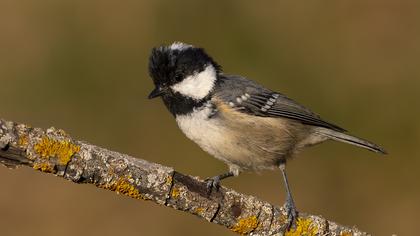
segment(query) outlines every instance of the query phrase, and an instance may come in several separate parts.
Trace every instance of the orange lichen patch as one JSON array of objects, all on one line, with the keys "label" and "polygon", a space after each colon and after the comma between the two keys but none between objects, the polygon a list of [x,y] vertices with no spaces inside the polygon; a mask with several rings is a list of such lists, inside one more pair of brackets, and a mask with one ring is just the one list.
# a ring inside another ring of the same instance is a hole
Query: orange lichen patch
[{"label": "orange lichen patch", "polygon": [[35,170],[39,170],[43,172],[51,173],[55,173],[54,166],[52,164],[45,162],[41,163],[35,163],[33,166],[33,167]]},{"label": "orange lichen patch", "polygon": [[172,198],[178,198],[180,194],[180,190],[179,189],[174,187],[172,190],[171,194]]},{"label": "orange lichen patch", "polygon": [[28,137],[27,135],[23,135],[19,137],[18,141],[18,145],[22,147],[26,147],[28,144]]},{"label": "orange lichen patch", "polygon": [[236,225],[234,225],[231,229],[232,231],[242,235],[244,235],[248,234],[257,228],[259,224],[258,220],[256,216],[252,216],[242,219],[239,220]]},{"label": "orange lichen patch", "polygon": [[353,234],[351,232],[347,231],[342,231],[341,233],[340,231],[340,236],[352,236]]},{"label": "orange lichen patch", "polygon": [[312,225],[312,220],[309,218],[304,219],[300,218],[298,218],[296,224],[296,228],[290,230],[285,233],[285,236],[316,236],[318,232],[318,227],[314,225]]},{"label": "orange lichen patch", "polygon": [[71,159],[71,157],[75,154],[80,151],[80,146],[74,144],[67,140],[60,140],[60,141],[52,139],[48,137],[44,137],[39,143],[35,144],[34,148],[35,152],[41,156],[43,158],[48,159],[52,157],[57,157],[58,159],[58,164],[62,165],[66,165]]},{"label": "orange lichen patch", "polygon": [[166,181],[166,183],[167,185],[172,184],[173,179],[172,176],[167,176]]},{"label": "orange lichen patch", "polygon": [[205,209],[201,207],[197,207],[199,208],[196,208],[194,212],[199,215],[200,214],[205,210]]},{"label": "orange lichen patch", "polygon": [[113,191],[114,191],[119,194],[123,194],[130,197],[137,199],[144,199],[138,190],[134,185],[130,183],[126,177],[121,177],[116,181],[112,183],[109,184],[99,185],[99,187]]}]

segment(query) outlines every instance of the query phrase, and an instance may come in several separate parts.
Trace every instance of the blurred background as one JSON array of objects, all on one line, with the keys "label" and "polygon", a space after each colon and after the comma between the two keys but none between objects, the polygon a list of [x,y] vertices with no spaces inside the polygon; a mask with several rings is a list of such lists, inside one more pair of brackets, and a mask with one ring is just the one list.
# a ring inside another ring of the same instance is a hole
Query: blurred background
[{"label": "blurred background", "polygon": [[[307,150],[288,164],[288,173],[299,211],[320,215],[346,225],[355,225],[375,235],[415,235],[418,231],[418,216],[420,209],[420,157],[419,95],[420,89],[420,2],[415,0],[297,1],[218,1],[171,1],[37,0],[0,0],[0,118],[44,128],[52,126],[64,129],[74,137],[94,144],[173,167],[181,172],[205,178],[226,171],[226,166],[202,151],[183,135],[161,101],[145,99],[153,86],[147,70],[148,56],[152,47],[179,40],[204,47],[223,66],[226,73],[245,75],[306,105],[324,118],[350,130],[352,134],[364,137],[384,146],[391,154],[385,157],[347,145],[330,142]],[[202,235],[234,235],[222,227],[207,223],[193,216],[148,202],[138,201],[87,185],[78,185],[26,168],[10,170],[0,166],[0,223],[1,235]],[[284,192],[280,172],[246,173],[237,178],[226,180],[224,184],[241,192],[253,195],[277,205],[283,204]]]}]

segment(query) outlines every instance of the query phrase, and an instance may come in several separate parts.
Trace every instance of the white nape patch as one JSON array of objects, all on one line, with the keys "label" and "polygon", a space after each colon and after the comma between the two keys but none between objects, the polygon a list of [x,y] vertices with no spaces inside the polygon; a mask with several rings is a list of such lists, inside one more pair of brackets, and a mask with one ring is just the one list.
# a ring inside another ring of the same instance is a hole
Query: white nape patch
[{"label": "white nape patch", "polygon": [[193,47],[192,45],[187,44],[180,42],[174,42],[174,43],[170,45],[170,49],[173,50],[182,50]]},{"label": "white nape patch", "polygon": [[204,70],[200,72],[185,78],[180,82],[170,87],[175,91],[181,93],[182,95],[190,97],[194,99],[199,100],[207,96],[214,86],[216,79],[216,70],[212,65],[208,65]]}]

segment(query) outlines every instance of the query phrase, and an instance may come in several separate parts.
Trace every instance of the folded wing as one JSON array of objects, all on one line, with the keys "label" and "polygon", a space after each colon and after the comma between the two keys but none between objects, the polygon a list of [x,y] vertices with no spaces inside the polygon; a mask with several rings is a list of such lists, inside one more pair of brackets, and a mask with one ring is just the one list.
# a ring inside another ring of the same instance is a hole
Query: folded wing
[{"label": "folded wing", "polygon": [[[230,105],[234,107],[239,111],[258,116],[273,117],[279,117],[291,119],[298,121],[304,124],[315,126],[328,128],[340,132],[344,132],[344,129],[336,125],[323,120],[319,116],[303,106],[281,94],[267,89],[252,81],[239,76],[229,76],[225,75],[221,80],[220,89],[215,89],[216,96],[220,98]],[[227,90],[230,93],[223,93]]]}]

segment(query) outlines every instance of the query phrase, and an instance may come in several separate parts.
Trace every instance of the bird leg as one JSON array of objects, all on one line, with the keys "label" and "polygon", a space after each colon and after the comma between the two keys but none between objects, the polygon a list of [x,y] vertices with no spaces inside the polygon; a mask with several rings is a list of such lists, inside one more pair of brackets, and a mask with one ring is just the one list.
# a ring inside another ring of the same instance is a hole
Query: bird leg
[{"label": "bird leg", "polygon": [[284,162],[280,164],[279,167],[282,173],[283,178],[286,190],[286,195],[287,193],[286,199],[286,203],[285,201],[284,207],[286,211],[288,216],[288,220],[287,229],[291,229],[290,228],[296,221],[298,214],[292,195],[290,190],[288,181],[285,168],[286,167],[286,163]]},{"label": "bird leg", "polygon": [[213,189],[218,190],[219,189],[221,180],[226,179],[226,178],[234,176],[234,173],[231,171],[206,179],[205,181],[206,181],[208,191],[211,192],[212,188],[215,188]]}]

